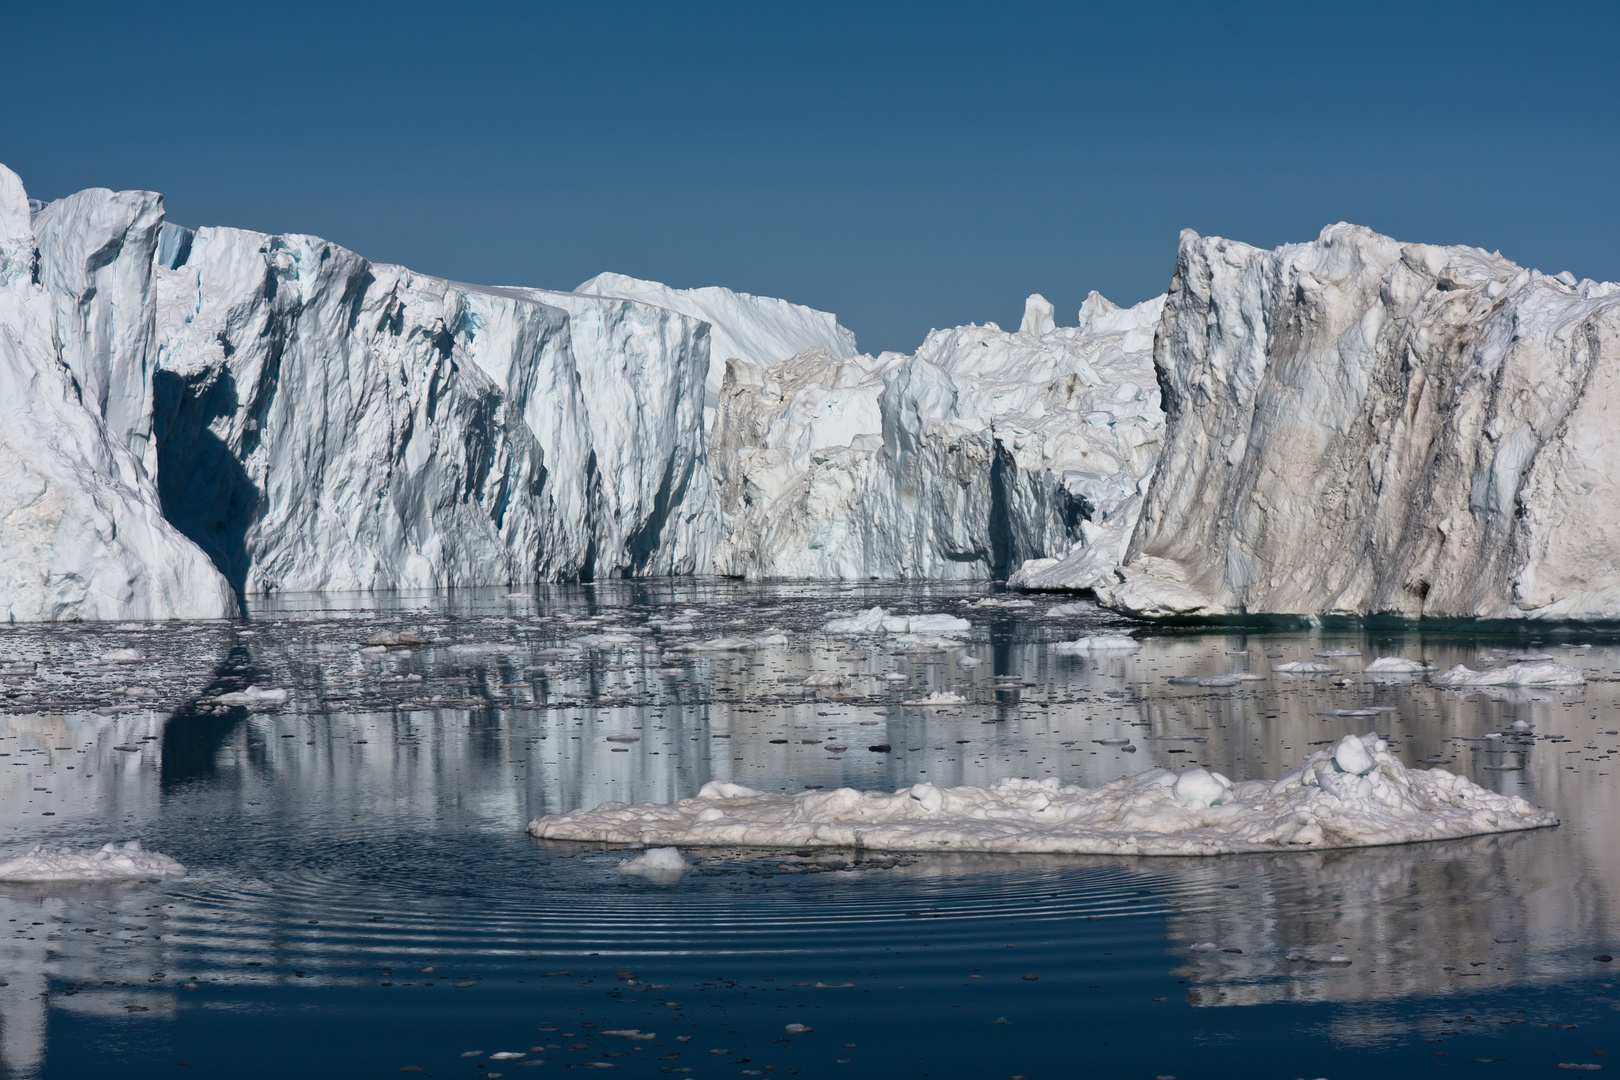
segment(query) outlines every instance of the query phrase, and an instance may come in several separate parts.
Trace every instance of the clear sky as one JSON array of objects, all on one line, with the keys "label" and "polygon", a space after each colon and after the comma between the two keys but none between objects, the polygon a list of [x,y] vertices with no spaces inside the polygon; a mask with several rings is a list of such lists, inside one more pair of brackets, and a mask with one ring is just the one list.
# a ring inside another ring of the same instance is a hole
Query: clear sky
[{"label": "clear sky", "polygon": [[573,4],[85,3],[8,4],[0,13],[0,158],[44,199],[89,186],[161,190],[173,221],[321,234],[373,258],[467,281],[567,288],[608,269],[685,286],[719,284],[835,310],[867,350],[914,348],[928,328],[989,320],[1016,326],[1026,293],[1042,291],[1068,323],[1089,288],[1128,304],[1164,291],[1181,227],[1267,246],[1313,238],[1324,224],[1349,219],[1406,240],[1477,245],[1546,271],[1620,280],[1620,4],[1461,3],[787,4]]}]

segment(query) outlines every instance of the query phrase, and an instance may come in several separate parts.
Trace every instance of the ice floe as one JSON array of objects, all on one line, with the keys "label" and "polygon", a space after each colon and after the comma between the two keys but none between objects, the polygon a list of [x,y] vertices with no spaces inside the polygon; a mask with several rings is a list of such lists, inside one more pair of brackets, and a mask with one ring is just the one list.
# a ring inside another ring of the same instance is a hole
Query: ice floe
[{"label": "ice floe", "polygon": [[1421,662],[1399,657],[1379,657],[1367,664],[1362,670],[1367,673],[1378,674],[1415,674],[1433,670],[1430,666],[1426,665]]},{"label": "ice floe", "polygon": [[972,622],[948,614],[892,615],[883,607],[874,607],[851,615],[838,614],[828,618],[823,629],[828,633],[852,635],[899,635],[962,636],[971,632]]},{"label": "ice floe", "polygon": [[846,847],[898,851],[1050,852],[1179,855],[1375,846],[1520,830],[1556,824],[1556,818],[1516,796],[1497,794],[1445,770],[1406,768],[1376,734],[1344,737],[1276,780],[1235,783],[1202,767],[1176,773],[1160,767],[1092,789],[1062,785],[1056,780],[1002,779],[986,787],[941,787],[925,782],[890,793],[843,789],[771,795],[730,782],[710,782],[695,797],[668,804],[611,804],[535,819],[527,831],[545,839],[691,846]]},{"label": "ice floe", "polygon": [[162,854],[144,850],[139,841],[131,841],[121,844],[109,843],[98,849],[77,849],[37,845],[21,853],[0,859],[0,881],[20,882],[130,880],[185,876],[186,868],[174,859]]},{"label": "ice floe", "polygon": [[1077,640],[1057,642],[1054,646],[1055,651],[1062,653],[1123,653],[1140,651],[1141,645],[1136,639],[1127,635],[1111,634],[1087,635]]},{"label": "ice floe", "polygon": [[1511,664],[1505,667],[1482,670],[1475,670],[1458,664],[1446,672],[1431,678],[1432,685],[1450,688],[1473,687],[1564,686],[1578,686],[1587,682],[1580,669],[1557,663],[1544,661]]}]

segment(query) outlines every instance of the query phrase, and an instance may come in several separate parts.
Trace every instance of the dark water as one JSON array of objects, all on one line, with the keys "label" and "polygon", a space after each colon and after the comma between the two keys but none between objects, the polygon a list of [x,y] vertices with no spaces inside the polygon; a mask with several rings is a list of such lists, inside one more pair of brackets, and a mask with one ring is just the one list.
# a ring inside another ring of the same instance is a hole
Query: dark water
[{"label": "dark water", "polygon": [[[1057,597],[1023,608],[966,607],[983,592],[957,588],[766,588],[690,583],[546,590],[535,595],[276,600],[245,626],[24,628],[0,631],[0,661],[40,660],[36,676],[0,676],[0,852],[40,839],[79,846],[135,838],[186,863],[188,878],[153,884],[0,887],[0,1069],[8,1076],[395,1076],[530,1076],[565,1068],[616,1068],[647,1076],[1232,1077],[1567,1075],[1558,1065],[1606,1066],[1620,1046],[1607,954],[1620,953],[1620,858],[1614,756],[1620,749],[1620,653],[1612,639],[1576,630],[1482,636],[1377,632],[1162,633],[1125,658],[1061,656],[1049,644],[1117,622],[1086,608],[1049,618]],[[915,856],[857,858],[853,852],[691,852],[695,869],[674,885],[619,874],[621,851],[533,842],[522,829],[536,815],[604,802],[683,798],[714,777],[770,790],[976,783],[1011,774],[1093,784],[1155,765],[1205,764],[1237,779],[1277,775],[1318,744],[1376,727],[1411,765],[1425,758],[1557,811],[1558,829],[1401,848],[1203,859]],[[1490,650],[1547,652],[1588,672],[1584,690],[1465,696],[1354,677],[1364,659],[1391,654],[1473,666]],[[820,635],[827,613],[877,604],[908,612],[955,611],[975,623],[965,650],[938,652]],[[1344,648],[1347,683],[1274,677],[1231,690],[1168,685],[1168,676],[1252,669]],[[788,647],[693,657],[670,646],[786,630]],[[289,689],[288,705],[263,711],[211,705],[207,699],[251,684]],[[417,630],[430,644],[362,654],[356,644],[382,628]],[[900,703],[945,688],[970,697],[958,710],[921,710]],[[1300,952],[1349,956],[1348,966],[1289,960]],[[144,661],[99,663],[111,649],[137,649]],[[1370,719],[1321,712],[1389,705]],[[1131,735],[1134,755],[1092,740]],[[845,676],[838,688],[801,681],[830,671]]]}]

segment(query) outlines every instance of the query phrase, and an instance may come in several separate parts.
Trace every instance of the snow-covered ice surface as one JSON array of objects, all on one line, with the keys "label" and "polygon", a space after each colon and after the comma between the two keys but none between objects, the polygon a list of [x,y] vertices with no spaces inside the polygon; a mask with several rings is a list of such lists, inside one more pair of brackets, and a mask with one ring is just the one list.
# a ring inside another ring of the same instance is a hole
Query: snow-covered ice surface
[{"label": "snow-covered ice surface", "polygon": [[177,861],[163,854],[144,850],[139,840],[120,843],[109,843],[98,849],[80,849],[36,845],[20,853],[0,856],[0,882],[102,881],[150,879],[185,876],[186,868]]},{"label": "snow-covered ice surface", "polygon": [[990,324],[932,332],[915,354],[845,357],[817,348],[770,366],[741,360],[728,364],[710,444],[710,459],[727,525],[714,565],[719,573],[752,578],[870,579],[972,579],[1017,574],[1015,582],[1034,587],[1086,587],[1119,561],[1157,455],[1163,422],[1150,354],[1162,297],[1122,310],[1093,293],[1081,309],[1078,326],[1057,328],[1040,316],[1012,334]]},{"label": "snow-covered ice surface", "polygon": [[1119,610],[1151,615],[1380,613],[1433,618],[1613,619],[1620,616],[1620,441],[1613,439],[1612,403],[1620,398],[1620,286],[1540,273],[1478,249],[1401,243],[1356,225],[1326,227],[1317,240],[1268,251],[1184,231],[1154,353],[1167,417],[1164,449],[1123,567],[1098,593]]},{"label": "snow-covered ice surface", "polygon": [[725,784],[708,784],[695,797],[670,804],[611,804],[535,819],[528,833],[540,839],[695,846],[834,847],[884,851],[948,851],[1168,855],[1205,855],[1275,850],[1378,846],[1537,828],[1558,823],[1556,817],[1519,797],[1499,795],[1442,769],[1407,769],[1376,734],[1343,737],[1331,750],[1318,751],[1277,780],[1234,783],[1213,771],[1154,769],[1092,789],[1063,785],[1057,781],[1004,778],[988,786],[940,787],[926,781],[890,794],[848,788],[781,796]]},{"label": "snow-covered ice surface", "polygon": [[820,349],[835,357],[855,357],[857,350],[854,334],[837,323],[836,316],[784,300],[741,293],[722,287],[680,289],[611,272],[600,274],[577,287],[576,293],[623,298],[682,314],[709,324],[710,361],[705,378],[705,402],[711,421],[728,360],[736,359],[767,368],[811,349]]}]

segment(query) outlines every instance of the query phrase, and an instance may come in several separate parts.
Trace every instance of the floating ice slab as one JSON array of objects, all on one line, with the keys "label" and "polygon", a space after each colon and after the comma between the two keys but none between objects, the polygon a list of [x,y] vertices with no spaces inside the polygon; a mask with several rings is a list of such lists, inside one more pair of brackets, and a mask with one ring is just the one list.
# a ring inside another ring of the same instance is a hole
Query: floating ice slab
[{"label": "floating ice slab", "polygon": [[1130,636],[1102,634],[1103,635],[1089,635],[1073,641],[1056,642],[1055,650],[1060,653],[1132,652],[1139,651],[1141,647],[1139,642]]},{"label": "floating ice slab", "polygon": [[1407,769],[1376,734],[1345,737],[1274,781],[1234,782],[1199,767],[1177,774],[1160,767],[1092,789],[1060,785],[1056,780],[1002,779],[987,787],[942,788],[925,782],[891,793],[841,789],[780,796],[717,780],[704,786],[696,797],[669,804],[610,804],[534,820],[527,831],[545,839],[694,846],[859,847],[875,850],[1207,855],[1240,852],[1379,846],[1535,828],[1558,823],[1555,817],[1515,796],[1497,794],[1441,769]]},{"label": "floating ice slab", "polygon": [[1322,675],[1335,673],[1339,670],[1331,665],[1305,661],[1292,661],[1273,665],[1272,671],[1288,674],[1307,675]]},{"label": "floating ice slab", "polygon": [[1576,668],[1552,662],[1513,663],[1506,667],[1477,671],[1460,664],[1431,680],[1434,685],[1444,687],[1548,686],[1577,686],[1585,683],[1585,676]]},{"label": "floating ice slab", "polygon": [[19,882],[129,880],[185,876],[186,868],[177,861],[163,854],[143,850],[139,841],[130,841],[122,844],[108,843],[98,850],[85,850],[37,845],[22,853],[0,860],[0,881]]}]

